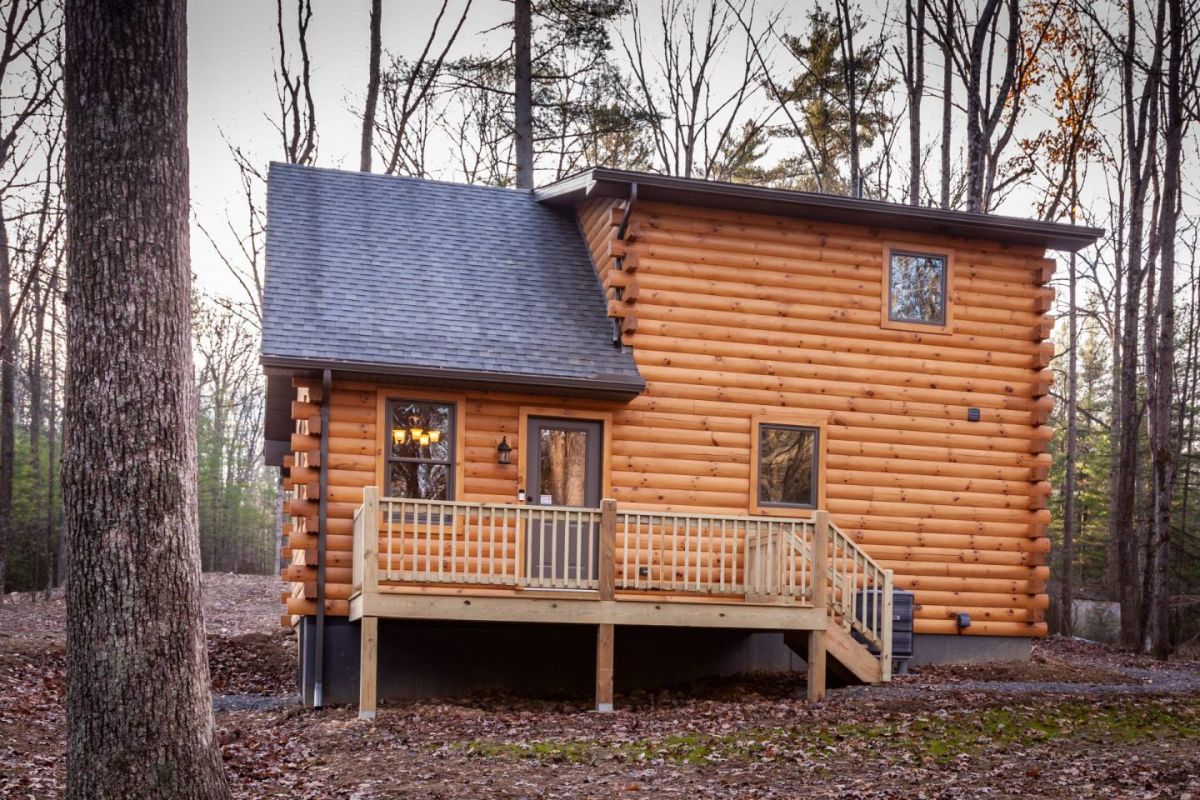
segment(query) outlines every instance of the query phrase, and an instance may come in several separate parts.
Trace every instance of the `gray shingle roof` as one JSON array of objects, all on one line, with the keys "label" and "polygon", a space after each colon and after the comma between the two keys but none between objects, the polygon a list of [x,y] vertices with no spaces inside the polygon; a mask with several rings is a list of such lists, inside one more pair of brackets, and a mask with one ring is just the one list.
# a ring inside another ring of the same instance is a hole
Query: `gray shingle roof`
[{"label": "gray shingle roof", "polygon": [[629,352],[612,345],[612,323],[574,214],[538,204],[531,192],[276,164],[270,167],[262,351],[264,364],[278,366],[317,365],[436,375],[474,374],[497,383],[547,383],[635,392],[643,385]]}]

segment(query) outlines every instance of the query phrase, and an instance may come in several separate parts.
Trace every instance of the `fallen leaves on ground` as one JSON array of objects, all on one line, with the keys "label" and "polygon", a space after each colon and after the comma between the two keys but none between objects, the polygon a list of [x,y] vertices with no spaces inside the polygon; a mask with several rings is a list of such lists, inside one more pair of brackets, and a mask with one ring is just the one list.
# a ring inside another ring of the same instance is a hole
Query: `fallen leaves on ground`
[{"label": "fallen leaves on ground", "polygon": [[[294,703],[295,639],[277,628],[276,582],[268,577],[205,575],[206,618],[214,692],[223,695],[263,695],[269,709],[218,711],[219,740],[236,796],[246,798],[658,798],[930,798],[1024,797],[1085,798],[1200,798],[1200,663],[1158,662],[1078,640],[1053,639],[1038,644],[1031,662],[926,668],[889,686],[835,690],[822,705],[805,703],[802,677],[763,676],[707,681],[684,691],[644,692],[618,698],[618,712],[601,715],[587,711],[587,698],[546,700],[489,694],[452,702],[415,701],[384,704],[375,723],[358,720],[352,708],[306,710]],[[62,794],[65,672],[62,599],[8,605],[0,609],[0,797],[50,799]]]}]

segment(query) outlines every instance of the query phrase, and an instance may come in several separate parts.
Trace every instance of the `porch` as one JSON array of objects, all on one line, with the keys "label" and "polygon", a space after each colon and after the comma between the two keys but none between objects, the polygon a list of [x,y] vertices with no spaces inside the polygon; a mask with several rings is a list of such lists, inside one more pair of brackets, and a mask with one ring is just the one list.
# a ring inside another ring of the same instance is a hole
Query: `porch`
[{"label": "porch", "polygon": [[850,679],[872,683],[890,680],[892,577],[817,510],[810,518],[702,515],[619,509],[615,500],[603,500],[598,509],[383,498],[370,486],[354,516],[353,573],[349,618],[361,621],[360,715],[375,715],[379,619],[560,623],[596,626],[596,703],[599,710],[612,709],[613,631],[616,625],[725,628],[784,632],[788,644],[809,662],[809,699],[823,697],[827,659]]}]

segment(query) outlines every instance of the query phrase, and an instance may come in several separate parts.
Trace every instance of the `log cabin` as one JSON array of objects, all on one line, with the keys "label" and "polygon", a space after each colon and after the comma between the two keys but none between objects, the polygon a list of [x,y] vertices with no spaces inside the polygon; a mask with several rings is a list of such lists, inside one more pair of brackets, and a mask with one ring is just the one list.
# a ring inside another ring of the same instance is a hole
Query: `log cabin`
[{"label": "log cabin", "polygon": [[804,192],[596,168],[531,191],[273,164],[270,171],[261,359],[267,381],[266,458],[281,469],[283,622],[300,632],[299,682],[308,703],[355,702],[370,717],[380,699],[486,689],[595,690],[597,708],[611,709],[613,690],[751,670],[807,670],[809,697],[821,698],[828,680],[887,681],[892,671],[894,598],[908,592],[914,604],[908,641],[916,662],[1027,657],[1031,639],[1046,635],[1051,357],[1052,251],[1075,251],[1099,238],[1095,229]]}]

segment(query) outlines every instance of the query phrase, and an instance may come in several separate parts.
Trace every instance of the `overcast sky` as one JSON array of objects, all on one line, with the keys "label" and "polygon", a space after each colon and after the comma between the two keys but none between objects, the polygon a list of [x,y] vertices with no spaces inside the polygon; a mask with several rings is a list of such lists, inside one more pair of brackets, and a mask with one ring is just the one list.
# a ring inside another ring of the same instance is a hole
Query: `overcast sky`
[{"label": "overcast sky", "polygon": [[[238,175],[223,136],[265,164],[282,150],[267,115],[277,110],[272,69],[278,56],[275,22],[275,3],[265,0],[205,0],[189,4],[189,131],[194,214],[211,230],[222,225],[227,207],[234,215],[243,215]],[[361,108],[368,67],[369,0],[316,0],[309,34],[322,166],[357,169],[361,124],[350,110]],[[386,49],[411,57],[419,53],[440,3],[423,0],[384,0],[382,40]],[[235,293],[238,288],[199,231],[193,231],[193,266],[201,289],[209,293]],[[501,0],[475,0],[457,51],[478,50],[484,32],[511,15],[512,5]],[[288,10],[295,1],[285,0]]]}]

